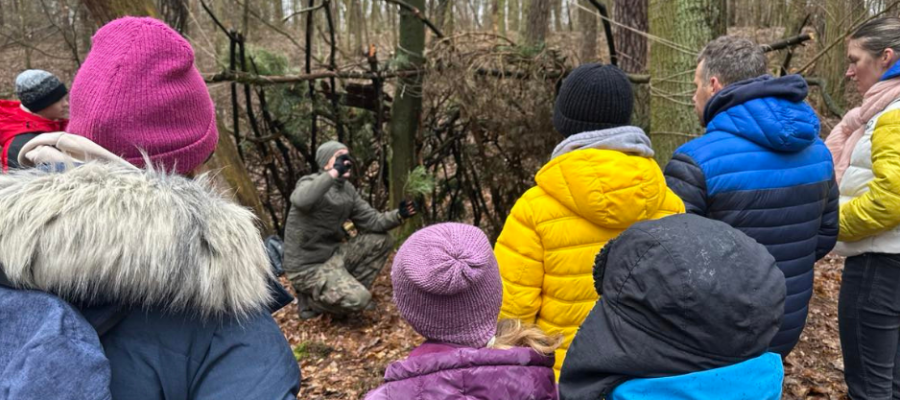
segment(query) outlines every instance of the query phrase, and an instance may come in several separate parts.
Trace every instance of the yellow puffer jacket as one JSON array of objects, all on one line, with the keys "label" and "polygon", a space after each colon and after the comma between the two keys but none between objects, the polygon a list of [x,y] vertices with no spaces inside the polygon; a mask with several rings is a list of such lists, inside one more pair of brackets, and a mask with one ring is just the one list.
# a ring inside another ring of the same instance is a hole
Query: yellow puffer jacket
[{"label": "yellow puffer jacket", "polygon": [[864,133],[853,149],[844,149],[852,151],[850,163],[840,182],[840,192],[841,196],[839,242],[834,250],[839,254],[847,257],[872,252],[877,253],[900,254],[900,102],[895,102],[878,114],[868,123]]},{"label": "yellow puffer jacket", "polygon": [[595,291],[592,273],[595,256],[608,241],[636,222],[684,212],[685,208],[681,200],[667,188],[662,171],[654,160],[611,150],[583,149],[556,157],[536,174],[537,186],[530,189],[518,200],[506,222],[495,248],[504,288],[500,318],[516,318],[528,323],[535,323],[547,333],[564,335],[564,344],[556,353],[555,371],[558,377],[567,349],[579,327],[599,298]]}]

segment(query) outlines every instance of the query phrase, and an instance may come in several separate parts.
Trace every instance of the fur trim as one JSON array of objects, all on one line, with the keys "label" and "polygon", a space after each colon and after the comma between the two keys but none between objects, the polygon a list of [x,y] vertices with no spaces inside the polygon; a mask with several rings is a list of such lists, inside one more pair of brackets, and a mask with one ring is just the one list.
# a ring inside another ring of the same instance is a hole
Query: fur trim
[{"label": "fur trim", "polygon": [[245,316],[267,305],[271,297],[267,284],[273,277],[259,232],[255,226],[252,213],[217,194],[206,175],[193,180],[152,169],[137,170],[122,165],[92,162],[58,174],[32,169],[0,176],[0,264],[12,282],[22,287],[50,292],[72,302],[108,301],[145,307],[160,306],[168,310],[195,313],[205,317],[230,315]]}]

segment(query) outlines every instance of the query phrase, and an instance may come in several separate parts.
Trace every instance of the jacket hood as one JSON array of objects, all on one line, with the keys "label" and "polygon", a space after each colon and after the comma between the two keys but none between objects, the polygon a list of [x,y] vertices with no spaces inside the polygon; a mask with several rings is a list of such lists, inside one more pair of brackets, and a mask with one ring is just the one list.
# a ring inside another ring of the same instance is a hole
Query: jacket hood
[{"label": "jacket hood", "polygon": [[17,101],[7,100],[0,100],[0,144],[5,144],[14,137],[22,133],[43,132],[52,132],[64,130],[66,126],[67,120],[55,121],[49,120],[38,115],[27,112],[21,108],[21,103]]},{"label": "jacket hood", "polygon": [[255,225],[252,213],[216,194],[207,175],[192,180],[153,169],[139,170],[121,163],[92,162],[57,173],[37,169],[16,171],[0,177],[0,264],[12,283],[24,288],[46,291],[78,304],[112,303],[130,306],[155,307],[207,316],[245,316],[268,305],[271,296],[266,284],[272,276],[263,244]]},{"label": "jacket hood", "polygon": [[656,213],[665,200],[667,195],[675,195],[668,191],[663,173],[652,158],[631,155],[618,151],[592,148],[574,151],[554,158],[538,172],[535,178],[537,185],[567,208],[596,225],[605,227],[623,229],[640,220],[648,219]]},{"label": "jacket hood", "polygon": [[619,384],[630,379],[679,375],[736,364],[763,355],[781,323],[786,288],[783,274],[766,248],[741,232],[723,223],[694,215],[676,215],[657,220],[637,223],[608,244],[597,257],[594,274],[601,298],[584,322],[570,347],[560,378],[560,392],[565,398],[586,399],[600,398]]},{"label": "jacket hood", "polygon": [[767,75],[739,82],[728,86],[715,95],[707,104],[704,111],[704,118],[708,132],[716,130],[724,131],[747,139],[764,147],[781,152],[798,152],[813,144],[818,137],[820,125],[819,120],[814,110],[804,102],[808,92],[808,87],[804,79],[798,75],[790,75],[778,78]]}]

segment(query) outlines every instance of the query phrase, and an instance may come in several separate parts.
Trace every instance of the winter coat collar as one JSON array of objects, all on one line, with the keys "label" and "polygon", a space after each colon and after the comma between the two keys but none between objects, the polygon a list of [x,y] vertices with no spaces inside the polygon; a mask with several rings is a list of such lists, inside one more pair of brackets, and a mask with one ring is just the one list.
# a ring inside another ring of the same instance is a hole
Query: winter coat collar
[{"label": "winter coat collar", "polygon": [[217,194],[207,176],[193,180],[152,169],[139,170],[122,164],[92,162],[57,173],[35,169],[18,171],[0,176],[0,262],[10,280],[19,287],[45,291],[77,304],[111,303],[126,306],[155,307],[205,316],[245,316],[266,306],[271,298],[266,284],[272,277],[263,245],[250,212]]},{"label": "winter coat collar", "polygon": [[820,127],[818,117],[809,105],[803,101],[807,95],[808,87],[804,79],[798,75],[791,75],[779,78],[766,75],[757,78],[738,82],[728,86],[714,96],[706,105],[704,116],[708,132],[722,131],[744,138],[764,147],[781,152],[795,152],[805,149],[817,140]]},{"label": "winter coat collar", "polygon": [[551,156],[552,159],[576,150],[588,148],[614,150],[643,157],[653,157],[654,153],[651,144],[650,139],[641,128],[633,126],[624,126],[607,129],[580,133],[569,137],[556,146]]}]

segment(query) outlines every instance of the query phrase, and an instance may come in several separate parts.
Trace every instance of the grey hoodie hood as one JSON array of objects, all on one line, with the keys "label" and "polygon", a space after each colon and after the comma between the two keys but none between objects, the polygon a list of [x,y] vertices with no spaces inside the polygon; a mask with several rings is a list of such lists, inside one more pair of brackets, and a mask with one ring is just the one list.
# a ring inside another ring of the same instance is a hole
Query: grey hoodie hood
[{"label": "grey hoodie hood", "polygon": [[272,276],[263,244],[251,212],[218,195],[206,175],[193,180],[152,169],[139,170],[122,164],[92,162],[58,173],[34,169],[0,175],[0,266],[13,284],[23,288],[49,292],[75,303],[111,302],[121,305],[155,307],[207,316],[245,316],[266,306],[272,297],[266,285]]}]

